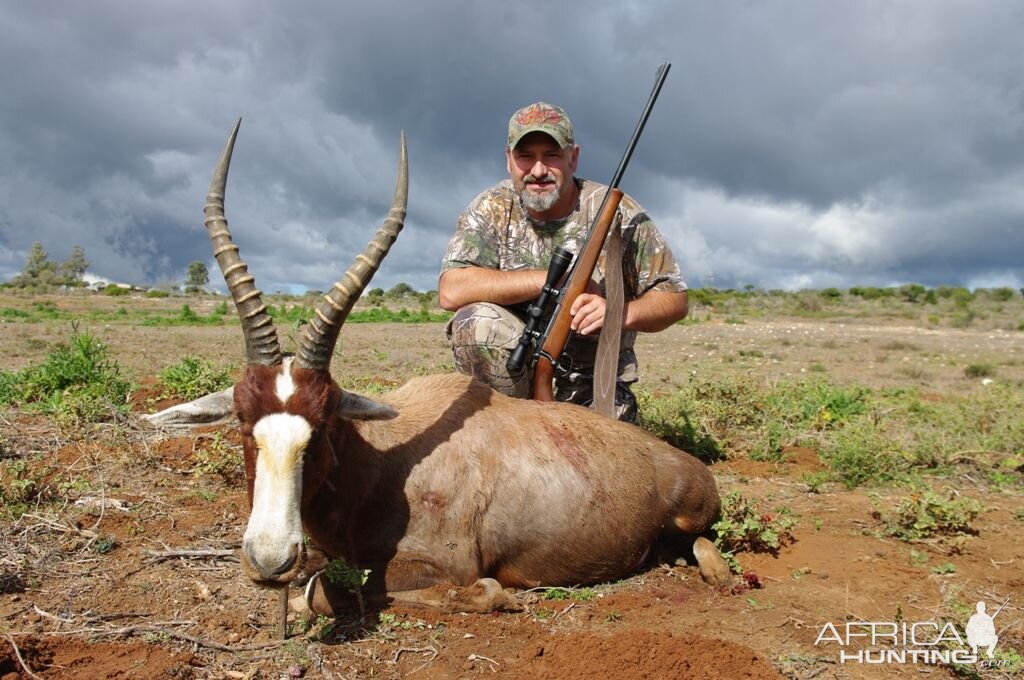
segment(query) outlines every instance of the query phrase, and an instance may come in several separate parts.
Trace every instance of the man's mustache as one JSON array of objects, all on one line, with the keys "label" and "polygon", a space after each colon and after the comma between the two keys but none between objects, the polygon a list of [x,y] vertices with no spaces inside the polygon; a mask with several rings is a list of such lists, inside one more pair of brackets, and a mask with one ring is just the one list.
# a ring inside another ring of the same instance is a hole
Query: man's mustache
[{"label": "man's mustache", "polygon": [[546,182],[555,183],[557,180],[553,174],[550,173],[542,178],[538,178],[532,175],[526,175],[523,180],[527,184],[533,183]]}]

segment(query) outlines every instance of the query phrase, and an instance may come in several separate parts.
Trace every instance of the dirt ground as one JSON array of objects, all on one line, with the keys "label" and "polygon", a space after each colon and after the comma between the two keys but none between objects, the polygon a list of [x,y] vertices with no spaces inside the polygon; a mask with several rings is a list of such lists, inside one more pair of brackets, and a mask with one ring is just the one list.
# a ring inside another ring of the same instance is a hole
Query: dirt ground
[{"label": "dirt ground", "polygon": [[[786,505],[798,520],[794,539],[775,554],[739,554],[748,576],[729,588],[712,588],[690,567],[652,562],[626,580],[595,587],[589,598],[545,599],[543,591],[518,593],[523,613],[447,614],[395,606],[362,619],[355,615],[333,621],[292,618],[289,639],[280,640],[280,593],[255,587],[241,575],[236,557],[248,511],[241,478],[195,472],[205,450],[238,443],[231,425],[187,433],[155,430],[134,417],[81,436],[68,435],[46,418],[9,410],[0,413],[5,459],[33,461],[62,502],[38,507],[18,520],[0,525],[0,678],[469,678],[805,678],[958,677],[943,665],[844,662],[827,623],[842,634],[848,621],[924,623],[954,619],[961,633],[977,601],[1006,606],[996,620],[1001,649],[1024,650],[1024,541],[1020,540],[1022,492],[990,489],[967,474],[934,482],[985,503],[976,534],[960,542],[904,542],[879,536],[876,507],[901,495],[897,488],[847,490],[831,485],[811,494],[802,476],[823,468],[814,450],[793,450],[786,463],[728,460],[711,466],[722,493],[736,489],[771,506]],[[678,326],[638,342],[644,384],[656,390],[680,384],[694,371],[712,375],[747,373],[772,382],[824,367],[829,378],[872,386],[918,385],[937,395],[966,393],[980,385],[963,371],[970,364],[995,364],[1000,380],[1024,381],[1024,331],[931,328],[911,319],[780,319]],[[340,381],[398,383],[412,375],[451,370],[441,324],[354,324],[345,327],[333,371]],[[220,363],[238,365],[243,355],[241,339],[232,327],[157,328],[103,324],[88,328],[107,341],[125,373],[144,385],[162,368],[189,354],[202,354]],[[36,361],[69,332],[67,324],[0,324],[0,353],[8,370]],[[971,662],[960,677],[1003,678],[1009,673]],[[934,567],[948,561],[956,565],[951,573]],[[155,408],[138,397],[139,411]]]}]

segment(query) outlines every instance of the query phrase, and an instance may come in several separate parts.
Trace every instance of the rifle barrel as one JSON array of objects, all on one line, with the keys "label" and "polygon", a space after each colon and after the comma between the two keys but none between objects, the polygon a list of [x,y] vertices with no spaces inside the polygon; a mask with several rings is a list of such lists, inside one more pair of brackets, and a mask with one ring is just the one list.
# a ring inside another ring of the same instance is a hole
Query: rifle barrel
[{"label": "rifle barrel", "polygon": [[661,90],[671,66],[668,61],[658,67],[655,83],[650,96],[620,162],[610,183],[610,188],[617,188],[622,178],[633,153]]},{"label": "rifle barrel", "polygon": [[[609,190],[604,196],[596,214],[601,215],[604,211],[607,202],[612,190],[618,187],[656,102],[671,66],[671,62],[665,62],[657,68],[655,82],[648,100],[616,170],[609,184]],[[585,250],[585,244],[581,250]]]}]

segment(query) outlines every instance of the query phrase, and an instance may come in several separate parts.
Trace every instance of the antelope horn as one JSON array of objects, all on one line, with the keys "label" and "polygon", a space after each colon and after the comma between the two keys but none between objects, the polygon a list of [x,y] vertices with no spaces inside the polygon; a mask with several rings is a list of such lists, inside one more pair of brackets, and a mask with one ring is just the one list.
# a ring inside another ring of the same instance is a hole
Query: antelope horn
[{"label": "antelope horn", "polygon": [[307,326],[295,359],[300,367],[315,370],[328,370],[340,329],[355,303],[376,272],[404,225],[408,194],[408,167],[406,141],[404,131],[401,136],[398,177],[391,207],[387,217],[364,252],[358,256],[343,276],[324,297],[325,301],[315,311],[315,315]]},{"label": "antelope horn", "polygon": [[253,364],[276,365],[282,361],[282,355],[273,322],[262,299],[262,292],[255,287],[253,277],[247,272],[247,266],[240,258],[237,246],[233,243],[225,215],[224,200],[227,177],[235,140],[241,123],[240,118],[234,126],[214,173],[204,207],[205,224],[213,246],[214,253],[236,307],[242,325],[248,362]]}]

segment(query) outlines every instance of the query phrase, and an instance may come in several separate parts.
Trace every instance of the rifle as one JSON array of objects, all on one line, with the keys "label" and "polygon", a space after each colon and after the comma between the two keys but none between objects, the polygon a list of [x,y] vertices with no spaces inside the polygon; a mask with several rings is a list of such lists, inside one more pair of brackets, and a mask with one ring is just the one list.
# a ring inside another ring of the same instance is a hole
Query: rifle
[{"label": "rifle", "polygon": [[[567,371],[558,364],[570,336],[570,309],[577,297],[584,292],[596,265],[607,235],[615,220],[623,193],[618,187],[672,64],[666,62],[658,67],[654,86],[636,127],[611,181],[579,255],[569,264],[574,255],[563,247],[556,248],[549,266],[545,286],[536,301],[529,306],[526,327],[505,367],[513,374],[521,370],[528,357],[534,370],[532,386],[533,398],[542,401],[554,401],[552,381],[556,369]],[[560,288],[556,288],[567,268],[569,272]],[[619,257],[619,253],[610,253],[608,257]],[[543,322],[544,331],[537,330]],[[553,306],[548,316],[549,307]]]}]

